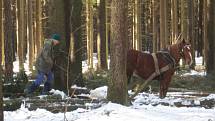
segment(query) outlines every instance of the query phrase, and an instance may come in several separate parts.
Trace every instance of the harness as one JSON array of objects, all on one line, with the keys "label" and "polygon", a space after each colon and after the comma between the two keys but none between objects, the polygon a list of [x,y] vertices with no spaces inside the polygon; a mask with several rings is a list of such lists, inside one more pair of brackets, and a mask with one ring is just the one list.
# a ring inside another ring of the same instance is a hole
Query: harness
[{"label": "harness", "polygon": [[[162,74],[162,73],[167,71],[172,68],[176,68],[176,63],[174,58],[170,55],[169,51],[160,51],[156,53],[153,53],[151,54],[153,58],[155,67],[155,72],[152,73],[145,81],[142,85],[140,85],[139,89],[143,89],[148,83],[150,81],[157,76]],[[157,58],[157,54],[161,54],[164,59],[168,64],[165,66],[161,68],[159,68],[158,60]],[[142,90],[137,90],[134,95],[131,96],[130,99],[134,98],[134,96],[135,96]]]}]

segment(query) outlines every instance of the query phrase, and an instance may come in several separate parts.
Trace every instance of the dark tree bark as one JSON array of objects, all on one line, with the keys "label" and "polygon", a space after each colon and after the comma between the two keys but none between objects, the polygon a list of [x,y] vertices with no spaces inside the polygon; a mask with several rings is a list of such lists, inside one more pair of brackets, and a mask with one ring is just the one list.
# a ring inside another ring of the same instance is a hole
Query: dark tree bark
[{"label": "dark tree bark", "polygon": [[[54,1],[50,1],[49,7],[49,20],[48,25],[49,23],[50,34],[56,33],[60,34],[61,37],[60,46],[54,48],[55,52],[55,57],[54,76],[55,74],[54,88],[59,89],[67,92],[72,84],[82,85],[83,87],[82,77],[81,50],[81,19],[81,12],[82,5],[81,1],[55,0]],[[70,56],[71,46],[71,41],[74,41],[74,56]],[[72,62],[70,57],[75,57]],[[70,23],[71,25],[72,23],[72,31],[71,28]],[[72,6],[74,8],[71,8],[71,4]]]},{"label": "dark tree bark", "polygon": [[[3,106],[3,87],[2,72],[2,49],[0,49],[0,121],[4,121],[4,114],[3,111],[4,113]],[[2,9],[3,11],[2,7],[3,9],[3,4],[2,0],[0,2],[0,48],[2,48],[2,44],[3,32],[2,22],[3,18],[3,13]]]},{"label": "dark tree bark", "polygon": [[[61,90],[66,91],[66,79],[67,81],[66,72],[67,74],[66,67],[67,59],[64,57],[67,57],[68,53],[68,49],[66,49],[66,45],[67,45],[66,41],[68,42],[69,40],[67,36],[66,35],[65,15],[65,11],[64,8],[65,5],[63,0],[50,0],[49,5],[49,11],[48,15],[49,15],[48,25],[49,29],[49,38],[52,34],[56,33],[60,35],[61,37],[60,45],[59,46],[54,48],[55,51],[58,51],[54,53],[56,57],[55,56],[54,69],[53,67],[54,73],[54,88],[57,89]],[[58,53],[60,48],[62,48],[63,53]]]},{"label": "dark tree bark", "polygon": [[[3,40],[3,3],[4,2],[0,1],[0,48],[3,48],[3,44],[2,46]],[[2,54],[2,49],[0,49],[0,63],[1,61],[2,63],[3,52]],[[1,63],[0,64],[1,66]]]},{"label": "dark tree bark", "polygon": [[108,85],[108,100],[113,101],[111,102],[127,105],[128,101],[127,100],[128,95],[127,92],[127,81],[126,72],[127,44],[128,40],[127,29],[127,8],[128,4],[127,0],[112,0],[111,7],[111,33],[110,60],[111,58],[110,65],[110,79]]},{"label": "dark tree bark", "polygon": [[32,1],[28,1],[28,42],[29,46],[28,50],[29,54],[29,70],[32,71],[33,71],[33,66],[34,52],[34,47],[33,44],[34,44],[33,40],[34,42],[33,37],[33,15],[32,6],[33,8],[32,3]]},{"label": "dark tree bark", "polygon": [[105,8],[106,4],[105,5],[106,1],[107,0],[100,0],[99,13],[99,28],[100,42],[101,40],[100,47],[100,53],[101,51],[100,57],[101,61],[100,59],[100,68],[103,70],[107,70],[107,45],[108,44],[106,38],[106,6]]},{"label": "dark tree bark", "polygon": [[199,0],[199,11],[198,15],[199,19],[198,24],[198,28],[197,32],[198,36],[197,41],[198,39],[197,48],[197,53],[198,51],[197,55],[198,57],[203,55],[203,46],[204,48],[203,41],[203,16],[204,18],[203,13],[203,1],[201,0]]},{"label": "dark tree bark", "polygon": [[209,76],[211,73],[211,75],[215,74],[215,52],[214,54],[215,43],[214,41],[215,37],[214,33],[215,29],[215,25],[214,21],[215,17],[214,13],[215,15],[214,9],[215,11],[215,2],[214,0],[210,0],[209,3],[209,7],[208,11],[209,10],[207,26],[207,33],[208,43],[209,47],[208,45],[208,50],[206,50],[208,55],[208,57],[206,61],[207,74],[208,72]]},{"label": "dark tree bark", "polygon": [[5,79],[6,83],[8,81],[12,81],[13,79],[13,41],[14,41],[12,37],[12,31],[13,27],[12,20],[11,1],[12,0],[4,0],[4,13],[5,17],[4,26],[4,34],[5,50],[4,55],[5,53]]},{"label": "dark tree bark", "polygon": [[[2,65],[1,65],[1,61],[0,61],[0,121],[4,121],[4,113],[3,112],[4,112],[4,109],[3,109],[3,80],[2,80]],[[0,5],[1,8],[1,5]],[[0,3],[1,4],[1,3]]]},{"label": "dark tree bark", "polygon": [[82,30],[81,19],[82,5],[83,7],[82,1],[78,0],[72,0],[71,3],[72,8],[72,12],[70,16],[71,22],[71,32],[73,39],[71,41],[73,42],[74,46],[72,55],[73,59],[71,65],[71,71],[72,75],[71,80],[73,80],[72,84],[77,84],[79,86],[84,86],[83,80],[82,69],[82,52],[83,47],[82,46],[83,44],[81,36],[82,34]]}]

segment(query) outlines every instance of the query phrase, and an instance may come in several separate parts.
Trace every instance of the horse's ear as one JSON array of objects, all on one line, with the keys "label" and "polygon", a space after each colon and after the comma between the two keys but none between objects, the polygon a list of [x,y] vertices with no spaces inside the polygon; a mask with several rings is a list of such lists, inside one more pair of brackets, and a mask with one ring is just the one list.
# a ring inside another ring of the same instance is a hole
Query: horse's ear
[{"label": "horse's ear", "polygon": [[182,42],[184,45],[186,43],[185,39],[183,39]]}]

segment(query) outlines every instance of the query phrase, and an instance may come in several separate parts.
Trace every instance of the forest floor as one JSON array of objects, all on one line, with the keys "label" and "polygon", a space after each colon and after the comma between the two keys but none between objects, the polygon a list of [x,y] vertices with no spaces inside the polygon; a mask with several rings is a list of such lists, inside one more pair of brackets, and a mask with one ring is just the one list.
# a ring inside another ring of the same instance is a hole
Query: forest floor
[{"label": "forest floor", "polygon": [[[98,72],[93,73],[95,74],[89,73],[84,73],[86,87],[84,89],[82,88],[73,89],[74,93],[74,96],[68,100],[69,99],[61,99],[61,95],[63,94],[57,95],[50,95],[47,97],[36,97],[41,94],[40,93],[42,89],[42,87],[36,92],[34,96],[26,98],[22,93],[18,93],[11,96],[11,93],[8,93],[15,87],[9,87],[13,85],[8,85],[5,95],[10,98],[5,99],[5,110],[12,111],[10,110],[15,110],[19,108],[24,101],[26,105],[32,104],[31,106],[27,106],[30,110],[34,110],[38,108],[38,107],[47,109],[47,110],[55,112],[62,111],[64,107],[65,104],[69,103],[73,105],[67,106],[67,110],[74,110],[81,107],[95,108],[101,106],[102,103],[106,102],[106,100],[95,100],[97,99],[92,100],[89,96],[90,95],[90,91],[100,87],[107,86],[108,78],[109,78],[107,72],[103,72],[102,71]],[[179,97],[175,94],[180,94],[179,98],[183,98],[183,100],[189,100],[192,102],[193,100],[188,99],[188,95],[190,97],[202,97],[207,96],[211,93],[215,93],[215,82],[213,77],[208,77],[200,75],[194,75],[182,72],[177,72],[173,77],[169,87],[168,94],[167,96],[177,98]],[[152,80],[152,81],[147,88],[142,91],[148,93],[150,94],[153,93],[158,96],[159,88],[159,82],[156,80]],[[12,91],[18,92],[22,92],[23,88],[20,88],[16,89]],[[93,105],[89,106],[90,105],[85,106],[85,103],[93,103]],[[212,102],[209,107],[213,107],[213,106],[215,102],[212,101]],[[137,80],[137,78],[133,77],[133,80]],[[52,106],[53,104],[54,102],[57,107],[56,106]],[[177,104],[178,106],[182,106],[182,104]],[[156,105],[161,104],[157,102]],[[166,103],[161,103],[162,104],[167,105]],[[61,110],[56,110],[57,108]],[[193,103],[192,106],[194,106]],[[142,81],[144,80],[139,80]]]}]

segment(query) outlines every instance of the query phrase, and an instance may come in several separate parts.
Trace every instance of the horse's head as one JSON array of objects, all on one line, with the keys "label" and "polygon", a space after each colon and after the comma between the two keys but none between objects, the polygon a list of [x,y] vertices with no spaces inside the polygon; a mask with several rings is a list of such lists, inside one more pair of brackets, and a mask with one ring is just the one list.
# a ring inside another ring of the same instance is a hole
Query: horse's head
[{"label": "horse's head", "polygon": [[191,49],[191,45],[189,43],[185,42],[184,38],[182,41],[182,42],[179,43],[179,51],[182,58],[183,59],[184,59],[186,64],[191,65],[192,63],[192,58]]}]

